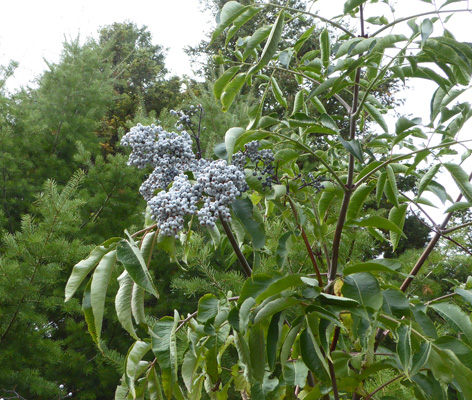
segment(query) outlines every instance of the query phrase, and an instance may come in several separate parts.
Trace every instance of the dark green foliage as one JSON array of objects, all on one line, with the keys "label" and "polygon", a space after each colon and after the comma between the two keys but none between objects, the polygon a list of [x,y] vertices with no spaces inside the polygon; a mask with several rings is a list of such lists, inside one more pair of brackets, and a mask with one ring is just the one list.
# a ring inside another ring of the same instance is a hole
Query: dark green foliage
[{"label": "dark green foliage", "polygon": [[78,40],[65,43],[60,62],[56,64],[48,64],[48,70],[39,79],[37,89],[24,89],[14,96],[14,101],[8,110],[8,118],[2,133],[6,131],[2,144],[2,151],[8,155],[2,168],[2,209],[7,218],[7,227],[11,233],[18,229],[22,214],[29,211],[35,195],[40,189],[47,178],[55,179],[59,184],[65,184],[72,175],[81,165],[74,157],[81,145],[90,152],[91,157],[95,157],[100,151],[99,140],[95,132],[113,99],[112,84],[109,67],[105,63],[100,51],[92,41],[80,47]]},{"label": "dark green foliage", "polygon": [[[84,322],[80,319],[81,310],[78,301],[63,303],[63,282],[69,273],[70,267],[78,257],[84,256],[89,249],[80,238],[80,206],[84,203],[76,197],[78,187],[84,181],[84,173],[77,173],[60,192],[53,181],[47,181],[36,203],[37,216],[25,215],[22,220],[21,230],[13,234],[4,234],[1,245],[0,303],[1,307],[0,332],[0,388],[8,390],[14,389],[25,398],[51,399],[58,395],[60,383],[80,399],[111,398],[113,391],[113,372],[102,357],[96,355],[92,342],[84,333]],[[102,394],[98,395],[97,386]]]},{"label": "dark green foliage", "polygon": [[126,129],[126,122],[136,117],[140,108],[153,113],[155,119],[163,108],[174,108],[181,102],[183,96],[181,92],[182,80],[176,76],[166,79],[167,71],[164,64],[165,49],[159,45],[153,44],[151,35],[146,26],[138,27],[134,22],[122,22],[103,27],[99,32],[99,44],[104,56],[108,61],[112,69],[113,87],[116,96],[115,103],[107,110],[107,114],[101,125],[100,135],[105,141],[104,152],[115,152],[115,145],[118,141],[120,132]]}]

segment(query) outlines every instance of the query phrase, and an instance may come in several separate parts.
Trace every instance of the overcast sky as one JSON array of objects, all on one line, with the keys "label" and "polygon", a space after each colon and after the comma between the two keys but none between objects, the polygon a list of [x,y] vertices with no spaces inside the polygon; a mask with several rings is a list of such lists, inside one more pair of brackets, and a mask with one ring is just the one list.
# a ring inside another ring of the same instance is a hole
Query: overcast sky
[{"label": "overcast sky", "polygon": [[42,72],[45,67],[43,58],[53,62],[58,61],[64,39],[75,38],[79,35],[83,38],[92,36],[97,37],[97,32],[100,27],[117,22],[132,21],[139,26],[146,25],[152,34],[154,43],[170,48],[166,58],[166,64],[176,75],[191,74],[191,64],[182,51],[183,46],[196,45],[215,24],[210,14],[202,14],[200,10],[198,0],[136,0],[132,1],[114,0],[77,0],[73,1],[55,0],[18,0],[3,2],[0,18],[0,64],[5,65],[10,60],[18,61],[20,65],[11,83],[12,86],[24,85]]}]

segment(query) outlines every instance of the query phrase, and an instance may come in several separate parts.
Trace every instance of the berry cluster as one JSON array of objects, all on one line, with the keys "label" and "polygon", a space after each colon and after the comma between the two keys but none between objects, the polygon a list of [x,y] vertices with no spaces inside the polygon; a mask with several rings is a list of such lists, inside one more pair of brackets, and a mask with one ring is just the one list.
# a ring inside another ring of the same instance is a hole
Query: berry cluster
[{"label": "berry cluster", "polygon": [[189,181],[187,175],[181,174],[174,178],[173,186],[167,191],[162,191],[148,201],[151,212],[151,218],[158,221],[159,228],[164,235],[169,236],[175,236],[179,231],[183,229],[184,217],[188,214],[194,214],[197,209],[196,204],[199,200],[201,196],[201,191],[198,185],[192,185]]},{"label": "berry cluster", "polygon": [[156,136],[162,131],[161,127],[153,125],[149,126],[144,126],[140,124],[134,127],[122,138],[121,143],[122,146],[130,146],[132,150],[128,161],[128,165],[136,166],[141,169],[153,163],[154,156],[156,148]]},{"label": "berry cluster", "polygon": [[207,196],[204,201],[204,205],[197,213],[200,223],[205,226],[213,227],[217,218],[221,217],[229,222],[231,218],[229,207],[234,201],[239,196],[248,189],[243,170],[234,165],[227,165],[226,161],[222,160],[213,161],[202,167],[199,172],[197,178],[197,185],[199,185]]},{"label": "berry cluster", "polygon": [[[210,161],[203,159],[197,160],[192,150],[192,138],[187,132],[183,131],[179,133],[165,131],[160,127],[138,125],[123,137],[121,144],[133,147],[128,164],[142,168],[149,164],[154,167],[154,171],[140,187],[140,192],[148,203],[152,218],[156,221],[162,233],[168,236],[176,236],[179,231],[183,229],[184,217],[196,213],[200,222],[204,226],[213,227],[217,218],[221,217],[226,220],[230,220],[231,216],[229,207],[233,201],[248,189],[244,173],[245,160],[238,165],[228,165],[225,160]],[[185,172],[192,172],[196,182],[191,182]],[[187,123],[188,115],[184,114],[180,117]],[[203,204],[199,211],[197,205],[202,199]],[[163,189],[155,195],[156,189]]]},{"label": "berry cluster", "polygon": [[273,164],[275,160],[272,150],[266,149],[259,150],[260,145],[260,141],[253,141],[245,144],[245,151],[235,153],[232,158],[232,163],[243,169],[247,158],[254,164],[253,176],[258,176],[258,179],[262,181],[262,188],[268,187],[270,190],[273,180],[272,176],[276,173]]},{"label": "berry cluster", "polygon": [[174,116],[179,118],[178,122],[175,125],[176,129],[180,131],[184,129],[184,126],[192,130],[193,124],[192,119],[191,119],[194,115],[203,113],[203,109],[201,105],[196,106],[190,105],[189,109],[185,112],[182,110],[170,110],[169,113]]},{"label": "berry cluster", "polygon": [[[301,189],[309,186],[313,188],[316,192],[320,192],[324,187],[324,185],[320,182],[324,181],[322,177],[315,178],[313,174],[311,172],[307,174],[308,178],[308,180],[302,179],[302,186],[299,188]],[[299,179],[301,176],[301,174],[299,174]]]}]

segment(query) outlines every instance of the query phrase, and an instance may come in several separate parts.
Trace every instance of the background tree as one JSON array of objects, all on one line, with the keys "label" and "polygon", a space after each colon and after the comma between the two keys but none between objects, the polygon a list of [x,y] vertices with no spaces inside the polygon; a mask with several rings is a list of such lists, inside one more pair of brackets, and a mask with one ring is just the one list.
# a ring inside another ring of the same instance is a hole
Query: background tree
[{"label": "background tree", "polygon": [[164,63],[165,57],[165,48],[152,42],[152,36],[145,25],[139,28],[134,22],[122,22],[103,27],[99,32],[99,44],[113,69],[114,90],[117,97],[113,106],[109,108],[106,119],[104,119],[100,135],[104,137],[106,142],[105,147],[108,151],[114,152],[114,146],[126,128],[127,121],[133,119],[140,108],[152,113],[156,119],[163,108],[173,108],[182,101],[183,94],[181,93],[182,83],[181,79],[177,77],[166,78],[167,70]]}]

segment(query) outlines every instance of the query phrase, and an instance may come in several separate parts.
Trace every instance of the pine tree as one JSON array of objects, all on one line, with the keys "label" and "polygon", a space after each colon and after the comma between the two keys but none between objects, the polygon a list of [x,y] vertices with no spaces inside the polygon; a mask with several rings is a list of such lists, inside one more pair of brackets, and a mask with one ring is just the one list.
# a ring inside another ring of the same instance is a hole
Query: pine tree
[{"label": "pine tree", "polygon": [[76,197],[77,189],[84,179],[84,172],[77,172],[60,192],[55,182],[50,180],[45,183],[36,203],[37,214],[23,216],[20,231],[3,235],[0,247],[0,314],[0,396],[7,397],[9,390],[14,390],[25,398],[52,399],[59,395],[59,385],[63,385],[68,392],[81,399],[110,398],[114,372],[102,359],[95,354],[93,343],[86,334],[84,324],[80,317],[81,311],[78,301],[63,303],[63,282],[69,273],[71,265],[91,248],[85,245],[78,234],[81,221],[79,209],[83,202]]}]

